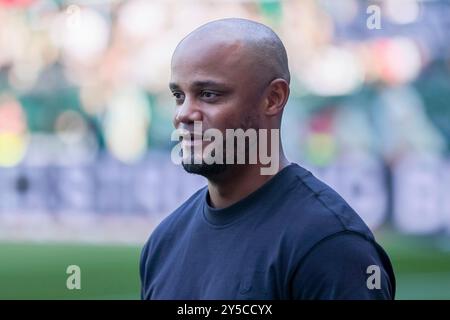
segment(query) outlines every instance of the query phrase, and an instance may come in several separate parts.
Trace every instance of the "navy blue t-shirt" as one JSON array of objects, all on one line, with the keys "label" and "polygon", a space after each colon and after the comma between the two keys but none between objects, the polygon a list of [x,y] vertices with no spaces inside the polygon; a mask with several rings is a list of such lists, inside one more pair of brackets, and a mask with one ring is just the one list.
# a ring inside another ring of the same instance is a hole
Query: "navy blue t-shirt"
[{"label": "navy blue t-shirt", "polygon": [[141,295],[143,299],[369,299],[393,299],[395,294],[395,278],[388,256],[376,242],[372,233],[353,209],[333,190],[297,164],[290,164],[253,193],[227,208],[215,209],[210,206],[207,187],[200,189],[162,222],[154,231],[142,250],[140,263]]}]

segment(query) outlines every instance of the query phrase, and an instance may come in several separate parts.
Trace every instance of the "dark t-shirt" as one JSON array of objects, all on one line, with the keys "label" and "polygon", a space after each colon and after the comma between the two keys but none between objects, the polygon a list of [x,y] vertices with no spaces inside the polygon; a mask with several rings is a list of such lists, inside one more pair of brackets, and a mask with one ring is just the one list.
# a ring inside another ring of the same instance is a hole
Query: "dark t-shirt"
[{"label": "dark t-shirt", "polygon": [[395,280],[391,264],[387,255],[375,241],[372,233],[353,209],[333,190],[297,164],[291,164],[282,170],[256,191],[238,202],[224,209],[214,209],[209,204],[208,188],[202,188],[163,221],[155,230],[142,250],[140,268],[142,286],[141,297],[147,299],[393,299],[395,292]]}]

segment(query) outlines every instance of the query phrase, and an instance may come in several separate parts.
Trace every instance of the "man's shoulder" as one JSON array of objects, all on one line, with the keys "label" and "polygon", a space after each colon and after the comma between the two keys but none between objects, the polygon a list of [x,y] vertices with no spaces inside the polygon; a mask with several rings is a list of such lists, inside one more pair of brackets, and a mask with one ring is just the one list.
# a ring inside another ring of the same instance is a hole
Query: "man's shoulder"
[{"label": "man's shoulder", "polygon": [[[287,232],[284,243],[287,252],[292,252],[295,256],[294,260],[301,266],[306,260],[312,267],[308,270],[315,271],[314,261],[320,263],[326,262],[330,267],[334,265],[339,269],[353,261],[355,266],[375,264],[381,266],[389,279],[390,296],[395,296],[395,278],[389,258],[381,246],[377,243],[373,234],[369,228],[359,215],[334,189],[305,169],[299,166],[296,170],[296,182],[285,197],[287,212]],[[316,269],[316,274],[324,273],[323,269]],[[342,261],[336,261],[334,254],[338,255]]]},{"label": "man's shoulder", "polygon": [[363,235],[366,238],[373,239],[372,233],[368,227],[356,211],[332,188],[324,182],[317,178],[309,171],[297,165],[296,172],[296,182],[288,194],[286,194],[285,203],[288,213],[290,235],[297,237],[302,234],[312,244],[332,235],[341,232],[351,232]]}]

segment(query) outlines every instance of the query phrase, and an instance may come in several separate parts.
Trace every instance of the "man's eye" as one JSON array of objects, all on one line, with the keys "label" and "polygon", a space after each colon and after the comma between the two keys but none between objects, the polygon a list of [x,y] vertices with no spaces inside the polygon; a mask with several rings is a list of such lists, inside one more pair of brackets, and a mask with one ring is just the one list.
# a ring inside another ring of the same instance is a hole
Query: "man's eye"
[{"label": "man's eye", "polygon": [[173,92],[173,96],[174,96],[176,100],[182,99],[183,98],[183,94],[179,92]]},{"label": "man's eye", "polygon": [[219,96],[218,94],[213,92],[208,91],[204,91],[202,92],[201,93],[201,97],[209,99],[215,98]]}]

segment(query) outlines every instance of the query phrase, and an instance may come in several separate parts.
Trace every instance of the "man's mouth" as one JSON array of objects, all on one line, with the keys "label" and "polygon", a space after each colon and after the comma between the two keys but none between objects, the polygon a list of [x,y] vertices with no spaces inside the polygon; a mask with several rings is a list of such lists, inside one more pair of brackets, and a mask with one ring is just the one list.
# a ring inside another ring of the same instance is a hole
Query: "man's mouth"
[{"label": "man's mouth", "polygon": [[186,134],[181,137],[182,144],[188,146],[192,146],[200,144],[202,144],[204,140],[202,135],[190,134]]}]

